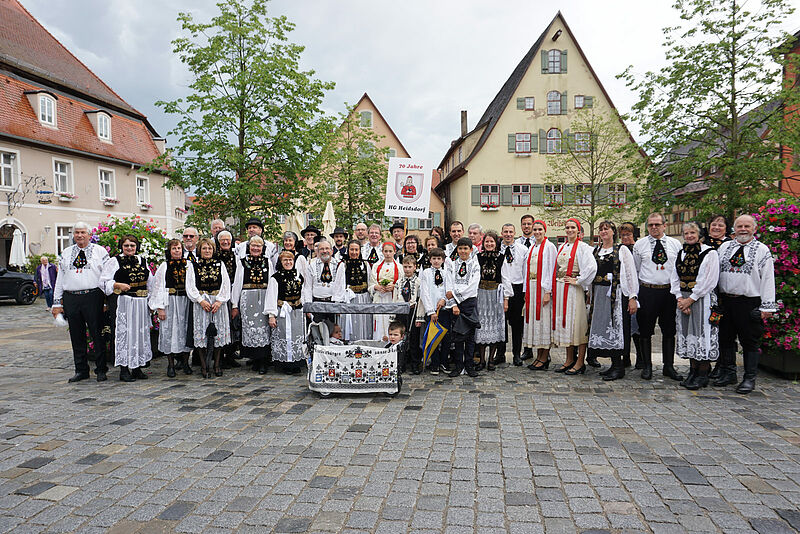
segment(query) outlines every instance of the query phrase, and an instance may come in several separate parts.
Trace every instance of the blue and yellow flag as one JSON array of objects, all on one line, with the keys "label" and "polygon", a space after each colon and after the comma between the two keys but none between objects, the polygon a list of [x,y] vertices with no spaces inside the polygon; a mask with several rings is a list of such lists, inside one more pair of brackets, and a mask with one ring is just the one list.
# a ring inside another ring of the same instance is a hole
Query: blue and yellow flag
[{"label": "blue and yellow flag", "polygon": [[443,327],[439,322],[429,321],[425,331],[423,350],[423,369],[427,366],[430,358],[444,337],[448,330]]}]

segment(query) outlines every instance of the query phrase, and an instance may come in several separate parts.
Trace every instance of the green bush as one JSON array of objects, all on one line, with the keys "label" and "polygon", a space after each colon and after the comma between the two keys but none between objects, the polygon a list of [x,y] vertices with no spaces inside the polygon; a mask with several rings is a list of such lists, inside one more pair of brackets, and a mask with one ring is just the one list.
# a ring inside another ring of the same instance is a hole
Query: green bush
[{"label": "green bush", "polygon": [[49,253],[44,253],[42,254],[33,254],[28,256],[26,265],[23,267],[22,272],[34,274],[35,270],[40,264],[40,260],[42,256],[46,256],[51,264],[57,265],[57,259],[56,255]]}]

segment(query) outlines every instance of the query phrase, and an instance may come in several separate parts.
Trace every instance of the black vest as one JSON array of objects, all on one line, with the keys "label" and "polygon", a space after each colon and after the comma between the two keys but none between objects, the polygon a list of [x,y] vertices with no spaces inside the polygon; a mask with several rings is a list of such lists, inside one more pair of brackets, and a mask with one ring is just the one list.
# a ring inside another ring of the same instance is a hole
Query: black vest
[{"label": "black vest", "polygon": [[222,280],[222,275],[221,270],[224,264],[218,259],[204,259],[202,258],[197,260],[195,267],[196,276],[195,276],[197,288],[203,292],[217,291],[221,288]]},{"label": "black vest", "polygon": [[167,289],[175,289],[176,293],[181,294],[185,294],[185,287],[186,267],[187,261],[184,257],[180,259],[171,259],[167,260],[167,265],[165,277],[166,285]]},{"label": "black vest", "polygon": [[272,275],[276,281],[278,286],[278,301],[295,301],[301,298],[303,284],[304,282],[303,276],[298,274],[296,269],[279,271]]},{"label": "black vest", "polygon": [[269,271],[269,261],[263,256],[253,257],[249,255],[241,259],[241,265],[244,270],[243,281],[243,285],[256,285],[262,288],[266,288],[268,283]]}]

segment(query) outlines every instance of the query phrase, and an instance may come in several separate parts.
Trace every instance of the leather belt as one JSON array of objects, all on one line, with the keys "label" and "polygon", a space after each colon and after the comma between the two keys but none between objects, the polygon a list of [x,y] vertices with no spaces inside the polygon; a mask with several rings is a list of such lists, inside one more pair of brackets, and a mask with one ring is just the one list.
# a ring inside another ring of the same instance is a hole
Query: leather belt
[{"label": "leather belt", "polygon": [[186,294],[185,289],[173,288],[169,288],[168,291],[170,295],[183,296],[187,295]]},{"label": "leather belt", "polygon": [[243,284],[242,289],[266,289],[268,285],[264,284],[256,284],[250,283],[252,284]]},{"label": "leather belt", "polygon": [[66,291],[65,289],[64,293],[72,295],[79,295],[88,294],[92,292],[97,291],[100,289],[98,288],[93,288],[91,289],[80,290],[70,291]]},{"label": "leather belt", "polygon": [[671,285],[669,284],[652,284],[641,282],[639,286],[651,289],[670,289]]},{"label": "leather belt", "polygon": [[284,302],[288,303],[292,308],[293,309],[298,309],[302,307],[302,302],[301,304],[299,297],[298,299],[292,300],[285,300],[287,301],[279,300],[277,301],[277,305],[278,309],[282,308]]},{"label": "leather belt", "polygon": [[481,280],[479,284],[479,288],[485,290],[489,290],[489,291],[497,289],[499,285],[498,282],[494,281],[485,280]]},{"label": "leather belt", "polygon": [[120,296],[139,297],[147,297],[148,293],[149,292],[145,289],[143,290],[131,290],[124,292],[119,293]]},{"label": "leather belt", "polygon": [[696,282],[685,282],[681,281],[680,284],[680,288],[683,289],[687,289],[691,290],[692,289],[696,286]]}]

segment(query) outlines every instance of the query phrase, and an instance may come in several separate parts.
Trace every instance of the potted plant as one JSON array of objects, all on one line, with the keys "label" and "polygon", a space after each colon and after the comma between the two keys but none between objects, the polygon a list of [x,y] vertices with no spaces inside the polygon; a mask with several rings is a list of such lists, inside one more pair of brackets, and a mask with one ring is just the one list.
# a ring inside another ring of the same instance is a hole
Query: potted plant
[{"label": "potted plant", "polygon": [[120,201],[118,199],[109,197],[106,197],[102,199],[103,204],[106,206],[113,206],[118,205]]},{"label": "potted plant", "polygon": [[71,202],[79,197],[78,196],[78,195],[72,193],[64,192],[60,192],[56,194],[58,195],[58,200],[62,202]]},{"label": "potted plant", "polygon": [[771,249],[774,261],[776,296],[779,311],[765,321],[762,349],[761,365],[785,375],[797,376],[800,372],[800,278],[800,207],[788,198],[769,199],[754,216],[758,225],[758,238]]},{"label": "potted plant", "polygon": [[149,211],[153,206],[149,203],[143,203],[141,204],[140,205],[140,209],[143,211]]}]

